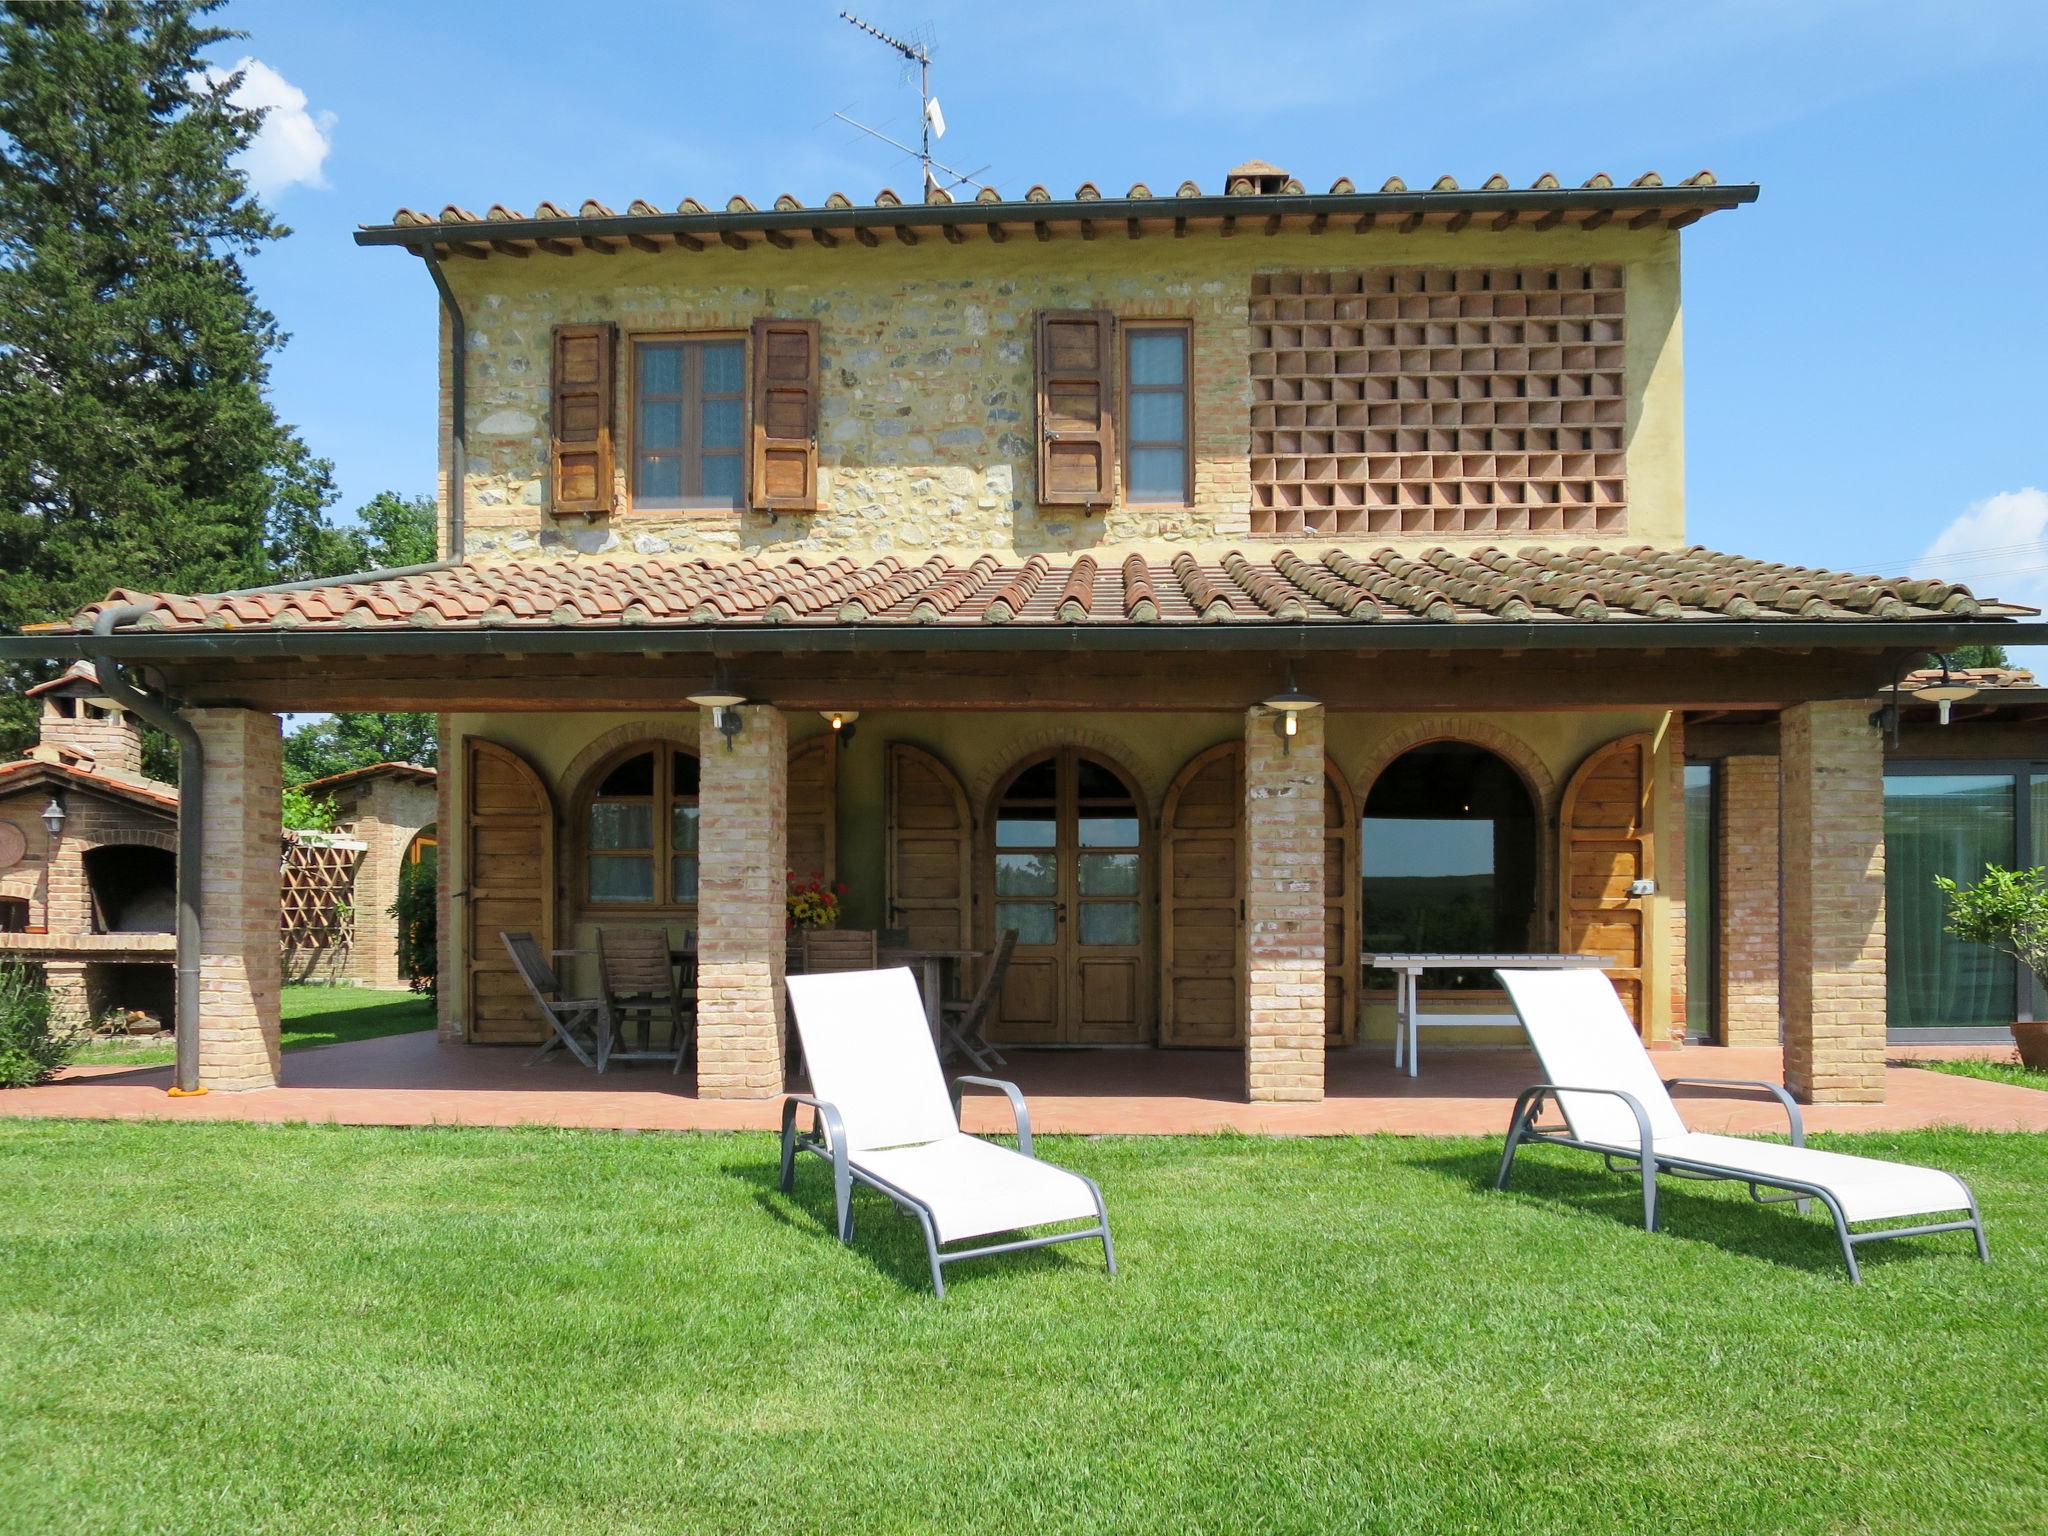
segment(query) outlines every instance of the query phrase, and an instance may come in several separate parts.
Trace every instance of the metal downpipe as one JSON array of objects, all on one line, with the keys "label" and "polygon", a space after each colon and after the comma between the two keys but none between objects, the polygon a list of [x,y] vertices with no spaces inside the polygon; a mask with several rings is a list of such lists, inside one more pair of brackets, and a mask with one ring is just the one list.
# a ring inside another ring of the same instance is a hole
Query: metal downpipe
[{"label": "metal downpipe", "polygon": [[[203,830],[205,819],[205,762],[202,742],[194,727],[174,712],[163,699],[131,683],[111,656],[88,646],[101,688],[114,700],[177,740],[180,752],[180,768],[176,881],[176,1006],[174,1094],[186,1095],[204,1092],[199,1082]],[[94,640],[106,640],[118,625],[135,621],[150,611],[145,605],[126,604],[101,612],[92,631]]]},{"label": "metal downpipe", "polygon": [[466,413],[466,324],[463,313],[442,269],[442,259],[429,250],[424,253],[427,268],[450,324],[451,418],[448,542],[445,555],[458,564],[465,556]]}]

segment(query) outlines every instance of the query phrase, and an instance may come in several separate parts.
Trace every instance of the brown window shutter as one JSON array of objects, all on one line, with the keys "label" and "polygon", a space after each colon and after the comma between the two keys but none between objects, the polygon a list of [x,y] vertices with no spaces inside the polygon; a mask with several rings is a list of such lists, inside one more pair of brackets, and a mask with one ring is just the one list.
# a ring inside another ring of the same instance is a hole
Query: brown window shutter
[{"label": "brown window shutter", "polygon": [[752,327],[753,402],[751,495],[754,508],[772,511],[816,511],[818,507],[819,327],[815,320],[757,318]]},{"label": "brown window shutter", "polygon": [[1114,500],[1115,428],[1115,317],[1104,311],[1040,311],[1036,320],[1037,405],[1039,426],[1038,499],[1040,505],[1106,507]]},{"label": "brown window shutter", "polygon": [[612,510],[614,495],[613,447],[614,327],[608,322],[556,326],[552,353],[551,510],[557,513],[603,513]]}]

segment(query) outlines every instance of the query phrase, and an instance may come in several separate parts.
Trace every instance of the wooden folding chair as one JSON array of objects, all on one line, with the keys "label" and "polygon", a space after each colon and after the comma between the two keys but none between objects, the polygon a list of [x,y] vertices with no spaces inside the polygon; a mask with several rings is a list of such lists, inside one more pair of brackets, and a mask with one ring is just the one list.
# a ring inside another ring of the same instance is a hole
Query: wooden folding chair
[{"label": "wooden folding chair", "polygon": [[872,930],[830,929],[804,929],[801,934],[803,974],[816,974],[877,969],[877,933]]},{"label": "wooden folding chair", "polygon": [[[671,1060],[673,1073],[678,1075],[690,1045],[694,1022],[694,997],[687,1007],[677,987],[671,949],[666,929],[649,927],[599,928],[596,947],[609,1008],[620,1024],[620,1041],[606,1054],[609,1061]],[[656,1020],[666,1025],[667,1046],[658,1050],[653,1044]],[[639,1047],[633,1048],[625,1030],[627,1025],[638,1025]]]},{"label": "wooden folding chair", "polygon": [[[574,999],[564,998],[562,982],[530,931],[501,931],[501,937],[515,968],[550,1027],[551,1035],[529,1061],[531,1066],[555,1048],[566,1048],[584,1065],[602,1073],[610,1052],[612,1032],[608,1003],[604,998]],[[553,955],[558,957],[575,951],[556,950]]]},{"label": "wooden folding chair", "polygon": [[1017,931],[1005,930],[972,998],[945,1002],[942,1007],[944,1048],[960,1050],[977,1068],[986,1071],[993,1065],[1005,1065],[1005,1059],[985,1038],[986,1023],[993,1012],[1018,940]]}]

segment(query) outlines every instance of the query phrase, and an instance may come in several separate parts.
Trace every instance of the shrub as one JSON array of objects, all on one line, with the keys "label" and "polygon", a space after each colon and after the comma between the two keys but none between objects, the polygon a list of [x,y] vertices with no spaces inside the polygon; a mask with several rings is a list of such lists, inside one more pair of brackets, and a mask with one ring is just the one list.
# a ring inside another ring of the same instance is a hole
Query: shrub
[{"label": "shrub", "polygon": [[433,992],[436,986],[438,953],[437,935],[436,860],[430,854],[418,862],[406,864],[401,872],[397,899],[389,910],[398,923],[398,969],[415,992]]},{"label": "shrub", "polygon": [[71,1038],[52,1031],[49,998],[44,981],[23,965],[0,962],[0,1088],[30,1086],[46,1079],[69,1059],[75,1047]]},{"label": "shrub", "polygon": [[2048,873],[2041,869],[2011,870],[1988,864],[1983,877],[1973,885],[1961,886],[1944,876],[1935,879],[1947,902],[1946,931],[1962,940],[1989,945],[2008,955],[2038,976],[2048,977]]}]

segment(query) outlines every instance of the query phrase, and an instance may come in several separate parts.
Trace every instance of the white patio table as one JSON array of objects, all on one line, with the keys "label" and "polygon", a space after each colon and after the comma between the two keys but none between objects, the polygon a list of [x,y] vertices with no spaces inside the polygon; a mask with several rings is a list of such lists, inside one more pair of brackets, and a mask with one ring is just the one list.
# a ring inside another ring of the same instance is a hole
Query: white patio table
[{"label": "white patio table", "polygon": [[1563,954],[1457,953],[1369,953],[1362,956],[1366,965],[1396,972],[1397,1008],[1394,1064],[1397,1071],[1406,1063],[1410,1077],[1418,1076],[1420,1027],[1501,1026],[1517,1023],[1514,1014],[1420,1013],[1419,980],[1426,971],[1486,970],[1504,966],[1535,970],[1606,968],[1613,963],[1607,957]]}]

